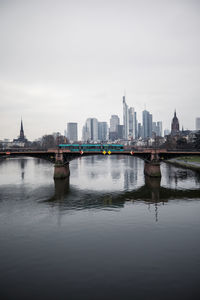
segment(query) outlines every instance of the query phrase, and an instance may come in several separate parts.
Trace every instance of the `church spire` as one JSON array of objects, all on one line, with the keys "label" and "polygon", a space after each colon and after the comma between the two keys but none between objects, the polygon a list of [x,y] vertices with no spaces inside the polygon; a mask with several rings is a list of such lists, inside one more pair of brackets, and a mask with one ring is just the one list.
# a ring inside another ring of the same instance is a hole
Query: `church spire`
[{"label": "church spire", "polygon": [[25,135],[24,137],[23,123],[22,119],[21,117],[21,122],[20,135],[20,139],[23,139],[24,141]]},{"label": "church spire", "polygon": [[171,134],[173,135],[177,135],[179,132],[179,121],[176,115],[176,109],[174,112],[174,116],[172,120],[171,129]]},{"label": "church spire", "polygon": [[174,112],[174,117],[176,117],[176,108]]}]

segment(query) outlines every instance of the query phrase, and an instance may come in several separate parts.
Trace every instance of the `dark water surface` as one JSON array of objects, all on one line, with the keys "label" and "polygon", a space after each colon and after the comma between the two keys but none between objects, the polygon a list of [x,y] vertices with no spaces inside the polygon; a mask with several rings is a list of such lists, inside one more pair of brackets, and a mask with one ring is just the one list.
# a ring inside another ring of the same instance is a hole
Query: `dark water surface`
[{"label": "dark water surface", "polygon": [[0,162],[0,299],[140,299],[200,299],[200,176],[192,171],[162,164],[162,181],[145,178],[143,174],[143,161],[134,157],[113,156],[109,157],[98,156],[81,158],[70,163],[71,176],[68,181],[53,182],[53,165],[38,159],[26,158],[5,160]]}]

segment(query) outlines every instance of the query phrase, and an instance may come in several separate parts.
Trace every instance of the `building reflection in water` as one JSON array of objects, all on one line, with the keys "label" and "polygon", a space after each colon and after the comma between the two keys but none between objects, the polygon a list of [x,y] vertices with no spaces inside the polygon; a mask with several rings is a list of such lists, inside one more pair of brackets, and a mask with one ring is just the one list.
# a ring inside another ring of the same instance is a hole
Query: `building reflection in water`
[{"label": "building reflection in water", "polygon": [[[182,190],[178,189],[166,188],[161,186],[161,178],[154,178],[145,176],[145,184],[137,189],[120,191],[116,192],[107,192],[101,193],[100,191],[86,190],[80,190],[74,186],[70,189],[69,182],[69,178],[62,180],[54,180],[55,187],[55,191],[54,196],[47,201],[53,202],[55,206],[58,206],[60,211],[63,210],[89,209],[109,209],[113,210],[124,207],[125,203],[129,201],[133,203],[137,201],[143,201],[147,203],[150,211],[153,205],[154,209],[154,213],[155,221],[158,222],[158,217],[159,209],[160,205],[164,205],[166,203],[170,200],[177,199],[186,199],[199,198],[199,189],[193,190]],[[129,174],[128,172],[125,174]]]},{"label": "building reflection in water", "polygon": [[130,188],[130,186],[135,186],[137,185],[138,177],[138,158],[131,157],[127,157],[128,167],[125,171],[124,174],[124,188],[125,190],[129,190]]},{"label": "building reflection in water", "polygon": [[111,170],[111,175],[112,179],[116,181],[120,179],[121,177],[121,172],[118,170]]},{"label": "building reflection in water", "polygon": [[26,158],[22,158],[18,160],[19,162],[20,167],[21,171],[21,178],[23,182],[25,175],[25,170],[27,163],[28,160]]}]

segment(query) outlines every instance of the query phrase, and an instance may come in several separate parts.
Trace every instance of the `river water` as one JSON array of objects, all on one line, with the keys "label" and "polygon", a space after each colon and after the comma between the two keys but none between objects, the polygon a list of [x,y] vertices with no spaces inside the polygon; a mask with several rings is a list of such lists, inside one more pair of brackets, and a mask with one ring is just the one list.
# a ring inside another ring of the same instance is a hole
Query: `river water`
[{"label": "river water", "polygon": [[143,172],[144,164],[142,160],[136,158],[123,156],[96,156],[81,158],[70,162],[70,180],[53,181],[53,165],[40,159],[26,158],[11,158],[0,162],[0,299],[137,299],[200,299],[200,175],[193,171],[175,167],[162,163],[162,180],[145,178]]}]

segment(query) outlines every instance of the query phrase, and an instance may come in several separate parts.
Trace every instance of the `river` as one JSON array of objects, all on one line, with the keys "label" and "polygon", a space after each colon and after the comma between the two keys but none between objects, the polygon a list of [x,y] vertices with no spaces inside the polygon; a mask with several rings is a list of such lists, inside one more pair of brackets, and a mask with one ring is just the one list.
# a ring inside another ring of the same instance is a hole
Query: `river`
[{"label": "river", "polygon": [[81,158],[70,162],[70,180],[53,181],[53,165],[40,159],[28,158],[10,158],[0,162],[0,287],[1,299],[107,299],[160,299],[200,299],[200,175],[191,170],[183,169],[165,164],[161,164],[162,180],[145,178],[143,173],[144,165],[143,161],[137,158],[122,156],[95,156]]}]

